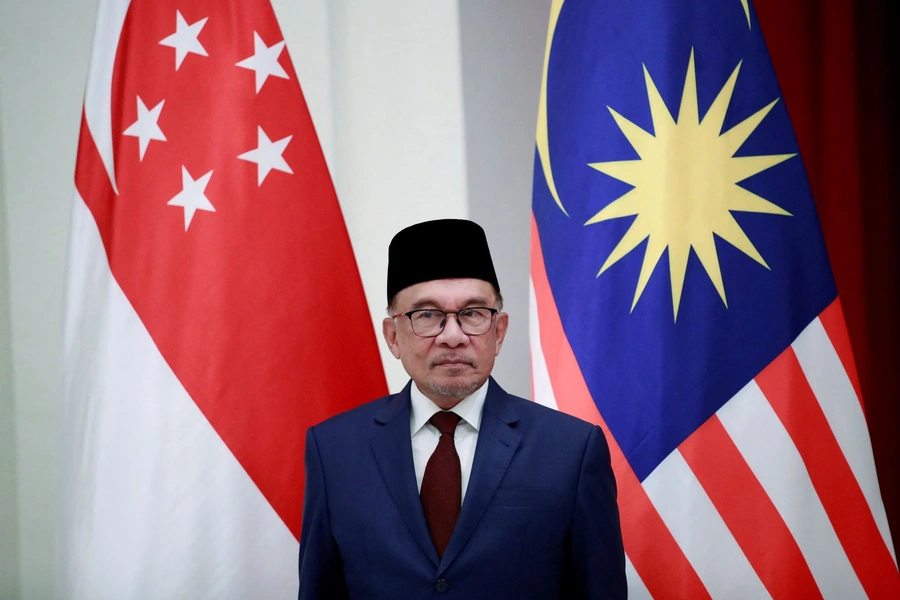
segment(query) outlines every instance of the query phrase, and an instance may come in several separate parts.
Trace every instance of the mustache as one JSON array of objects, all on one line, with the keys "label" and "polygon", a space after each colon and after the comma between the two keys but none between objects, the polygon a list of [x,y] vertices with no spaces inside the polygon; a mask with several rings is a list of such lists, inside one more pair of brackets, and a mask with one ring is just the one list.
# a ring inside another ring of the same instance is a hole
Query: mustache
[{"label": "mustache", "polygon": [[475,361],[470,357],[460,354],[443,354],[433,357],[430,361],[430,366],[432,367],[446,363],[463,363],[475,367],[476,365]]}]

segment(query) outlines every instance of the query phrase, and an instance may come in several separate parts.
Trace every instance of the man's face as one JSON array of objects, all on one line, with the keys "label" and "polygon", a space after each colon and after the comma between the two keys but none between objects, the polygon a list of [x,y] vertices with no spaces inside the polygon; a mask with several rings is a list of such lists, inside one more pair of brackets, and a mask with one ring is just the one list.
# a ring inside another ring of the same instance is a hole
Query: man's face
[{"label": "man's face", "polygon": [[508,314],[500,313],[494,316],[489,332],[474,337],[463,333],[454,315],[448,315],[443,331],[437,337],[423,338],[414,333],[409,319],[401,314],[412,310],[429,308],[452,312],[469,307],[481,307],[496,308],[497,299],[491,284],[480,279],[442,279],[417,284],[404,289],[396,295],[393,306],[396,317],[383,319],[383,334],[392,354],[402,362],[404,368],[423,393],[442,408],[449,409],[484,384],[491,372],[496,357],[499,353],[508,325]]}]

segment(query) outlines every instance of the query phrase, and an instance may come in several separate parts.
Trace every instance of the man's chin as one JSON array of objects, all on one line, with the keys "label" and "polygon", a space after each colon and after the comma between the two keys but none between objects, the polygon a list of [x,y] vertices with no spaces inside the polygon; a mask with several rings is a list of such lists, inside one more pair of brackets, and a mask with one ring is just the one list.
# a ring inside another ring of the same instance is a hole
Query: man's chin
[{"label": "man's chin", "polygon": [[429,383],[429,387],[432,392],[438,395],[461,399],[474,393],[480,386],[478,380],[467,380],[465,381],[457,381],[435,382]]}]

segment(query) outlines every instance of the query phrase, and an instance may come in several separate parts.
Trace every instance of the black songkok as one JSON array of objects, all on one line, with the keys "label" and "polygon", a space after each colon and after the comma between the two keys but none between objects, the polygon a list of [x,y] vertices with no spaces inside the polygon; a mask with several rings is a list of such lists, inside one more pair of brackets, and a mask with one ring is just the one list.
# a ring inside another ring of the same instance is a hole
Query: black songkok
[{"label": "black songkok", "polygon": [[[417,283],[440,279],[461,278],[481,279],[492,284],[498,292],[500,288],[491,257],[485,233],[479,225],[469,220],[443,219],[418,223],[402,230],[394,236],[389,247],[387,283],[387,296],[389,305],[398,292]],[[460,249],[449,253],[439,250],[448,247]]]}]

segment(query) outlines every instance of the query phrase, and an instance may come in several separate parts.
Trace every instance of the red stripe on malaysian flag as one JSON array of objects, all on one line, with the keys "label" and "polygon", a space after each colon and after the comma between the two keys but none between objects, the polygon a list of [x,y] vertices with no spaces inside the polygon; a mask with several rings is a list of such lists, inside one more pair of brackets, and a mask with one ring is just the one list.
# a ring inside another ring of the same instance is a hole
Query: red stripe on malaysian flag
[{"label": "red stripe on malaysian flag", "polygon": [[822,598],[822,594],[798,545],[783,519],[717,416],[713,416],[680,445],[680,451],[765,587],[774,599]]},{"label": "red stripe on malaysian flag", "polygon": [[802,458],[818,495],[846,554],[868,596],[873,599],[900,599],[900,577],[860,487],[829,425],[826,417],[805,376],[793,348],[788,348],[756,377],[756,381],[786,429]]},{"label": "red stripe on malaysian flag", "polygon": [[844,316],[839,297],[823,311],[819,318],[843,366],[860,402],[864,415],[865,411],[857,370],[854,359]]},{"label": "red stripe on malaysian flag", "polygon": [[532,217],[531,238],[531,274],[537,305],[541,343],[554,394],[560,410],[601,426],[609,446],[612,466],[616,476],[624,547],[638,574],[652,596],[665,597],[674,589],[693,599],[711,598],[708,592],[660,516],[608,428],[593,401],[561,323],[546,273],[536,222]]}]

